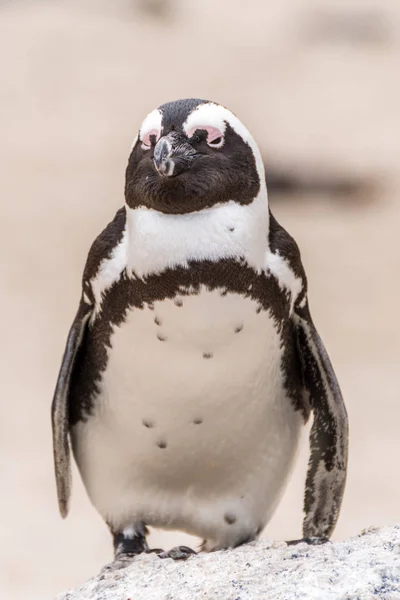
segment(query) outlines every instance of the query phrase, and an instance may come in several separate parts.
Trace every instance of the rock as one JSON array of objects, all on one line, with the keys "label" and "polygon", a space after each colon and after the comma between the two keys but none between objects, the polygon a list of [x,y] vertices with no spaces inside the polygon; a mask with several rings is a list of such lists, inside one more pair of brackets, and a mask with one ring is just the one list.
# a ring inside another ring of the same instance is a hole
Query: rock
[{"label": "rock", "polygon": [[283,542],[259,541],[231,550],[193,556],[185,562],[175,562],[171,559],[162,560],[153,554],[138,556],[130,566],[119,571],[103,571],[78,589],[69,591],[58,596],[57,600],[264,600],[400,600],[400,525],[391,527],[366,529],[357,537],[342,542],[330,543],[320,546],[309,546],[304,543],[289,547]]}]

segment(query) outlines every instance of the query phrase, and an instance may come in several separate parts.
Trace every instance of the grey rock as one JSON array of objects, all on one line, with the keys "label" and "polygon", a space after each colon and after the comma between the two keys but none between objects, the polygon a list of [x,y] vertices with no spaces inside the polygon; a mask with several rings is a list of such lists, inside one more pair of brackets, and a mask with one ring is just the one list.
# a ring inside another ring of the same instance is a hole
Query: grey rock
[{"label": "grey rock", "polygon": [[310,547],[304,543],[294,546],[288,546],[283,542],[260,541],[231,550],[193,556],[185,562],[175,562],[171,559],[160,560],[155,554],[139,556],[126,568],[119,571],[104,571],[80,587],[58,596],[57,600],[256,600],[276,600],[400,600],[400,525],[382,528],[369,528],[356,537],[345,541]]}]

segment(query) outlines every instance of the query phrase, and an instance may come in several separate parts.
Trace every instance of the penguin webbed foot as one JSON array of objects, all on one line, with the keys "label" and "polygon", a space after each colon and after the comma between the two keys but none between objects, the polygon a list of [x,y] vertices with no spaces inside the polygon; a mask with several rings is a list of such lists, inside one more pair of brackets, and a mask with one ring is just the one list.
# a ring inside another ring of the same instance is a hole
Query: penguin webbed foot
[{"label": "penguin webbed foot", "polygon": [[297,545],[301,543],[305,543],[309,545],[321,545],[326,543],[330,543],[330,542],[329,538],[325,537],[304,537],[304,538],[286,541],[287,545],[291,546],[292,545]]},{"label": "penguin webbed foot", "polygon": [[162,555],[166,554],[163,549],[158,548],[150,549],[149,548],[136,552],[122,552],[117,555],[112,563],[110,563],[104,566],[101,572],[103,573],[121,570],[127,567],[134,561],[136,557],[142,554],[156,554],[161,557],[163,557]]},{"label": "penguin webbed foot", "polygon": [[114,561],[103,568],[103,572],[118,570],[125,568],[140,554],[149,552],[149,549],[146,541],[146,537],[148,534],[148,528],[142,523],[138,523],[131,527],[127,528],[123,531],[118,533],[112,532],[113,537],[114,555]]},{"label": "penguin webbed foot", "polygon": [[101,569],[101,573],[103,574],[114,571],[117,571],[128,567],[139,554],[140,553],[131,554],[125,553],[127,554],[122,554],[116,557],[113,562],[106,565]]},{"label": "penguin webbed foot", "polygon": [[130,565],[139,554],[155,554],[161,559],[170,558],[176,561],[186,560],[191,556],[197,554],[194,550],[186,546],[177,546],[168,551],[158,548],[154,548],[150,549],[147,544],[146,537],[148,534],[148,529],[144,524],[140,523],[119,533],[113,533],[113,539],[115,556],[114,561],[103,568],[102,573],[119,570],[125,568]]},{"label": "penguin webbed foot", "polygon": [[158,555],[161,559],[170,558],[176,560],[187,560],[190,556],[198,554],[197,552],[190,548],[186,546],[177,546],[166,552],[162,551]]}]

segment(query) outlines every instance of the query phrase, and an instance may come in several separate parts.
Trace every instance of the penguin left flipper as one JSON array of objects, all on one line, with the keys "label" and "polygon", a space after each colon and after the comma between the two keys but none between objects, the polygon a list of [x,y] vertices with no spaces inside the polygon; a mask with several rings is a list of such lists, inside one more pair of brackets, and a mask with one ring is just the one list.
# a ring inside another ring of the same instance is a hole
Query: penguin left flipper
[{"label": "penguin left flipper", "polygon": [[332,533],[339,515],[346,479],[348,448],[348,423],[347,414],[337,379],[322,341],[313,323],[306,300],[304,299],[294,307],[293,319],[296,327],[296,334],[305,390],[308,394],[314,418],[310,434],[310,456],[305,487],[303,533],[304,538],[326,540]]},{"label": "penguin left flipper", "polygon": [[69,407],[68,400],[71,378],[80,346],[84,337],[87,325],[92,312],[92,306],[82,299],[69,333],[52,404],[51,414],[52,422],[54,462],[59,509],[63,518],[67,517],[71,490],[71,469],[69,435]]},{"label": "penguin left flipper", "polygon": [[297,283],[301,281],[300,291],[296,287],[294,291],[292,318],[302,374],[304,405],[309,405],[313,413],[313,423],[309,437],[310,453],[304,499],[303,541],[319,539],[323,544],[332,533],[338,518],[345,487],[348,451],[348,422],[346,410],[338,382],[327,352],[311,318],[307,298],[307,279],[302,263],[299,249],[295,241],[277,221],[270,211],[270,245],[272,252],[284,257]]}]

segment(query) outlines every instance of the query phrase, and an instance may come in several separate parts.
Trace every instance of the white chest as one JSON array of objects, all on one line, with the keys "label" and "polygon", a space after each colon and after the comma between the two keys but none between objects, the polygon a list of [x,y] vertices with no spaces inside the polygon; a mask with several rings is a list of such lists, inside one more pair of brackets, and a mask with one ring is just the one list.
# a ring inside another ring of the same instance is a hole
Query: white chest
[{"label": "white chest", "polygon": [[[114,328],[107,366],[101,385],[103,410],[111,414],[122,425],[136,421],[157,421],[160,435],[165,437],[161,423],[168,429],[178,422],[214,415],[220,410],[225,413],[224,426],[228,415],[242,422],[251,405],[254,411],[254,396],[258,399],[261,411],[268,401],[265,395],[274,400],[281,389],[280,371],[281,351],[280,339],[269,313],[260,310],[258,303],[237,294],[224,294],[223,290],[208,291],[203,287],[200,293],[188,296],[182,295],[156,302],[142,309],[131,309],[123,325]],[[220,422],[216,428],[220,436],[224,435]]]},{"label": "white chest", "polygon": [[[257,302],[236,294],[224,294],[222,289],[211,291],[201,288],[200,293],[156,302],[141,309],[134,308],[111,336],[107,367],[102,376],[94,413],[86,423],[78,423],[73,436],[75,454],[86,486],[94,504],[109,522],[126,525],[138,520],[161,527],[180,528],[224,544],[230,543],[266,522],[280,497],[292,464],[302,422],[300,414],[294,411],[284,389],[281,367],[282,350],[280,336],[268,312],[261,310]],[[224,514],[233,512],[242,516],[237,526],[227,525]]]}]

